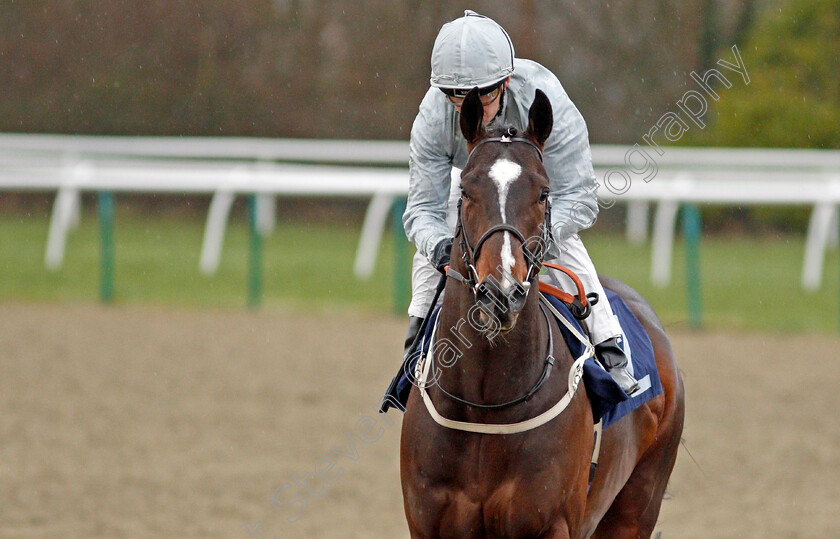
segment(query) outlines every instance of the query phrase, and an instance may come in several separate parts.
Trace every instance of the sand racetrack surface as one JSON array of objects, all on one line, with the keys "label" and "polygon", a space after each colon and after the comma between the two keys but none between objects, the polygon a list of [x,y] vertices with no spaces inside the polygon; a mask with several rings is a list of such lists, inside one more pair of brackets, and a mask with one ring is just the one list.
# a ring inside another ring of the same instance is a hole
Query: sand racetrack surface
[{"label": "sand racetrack surface", "polygon": [[[303,316],[273,312],[195,311],[158,308],[0,304],[0,433],[0,537],[200,537],[407,538],[399,484],[398,447],[401,415],[392,412],[383,418],[375,413],[376,403],[398,364],[405,320],[367,315]],[[687,389],[685,444],[680,453],[658,528],[664,537],[840,537],[840,375],[840,339],[830,336],[674,332],[672,337]]]}]

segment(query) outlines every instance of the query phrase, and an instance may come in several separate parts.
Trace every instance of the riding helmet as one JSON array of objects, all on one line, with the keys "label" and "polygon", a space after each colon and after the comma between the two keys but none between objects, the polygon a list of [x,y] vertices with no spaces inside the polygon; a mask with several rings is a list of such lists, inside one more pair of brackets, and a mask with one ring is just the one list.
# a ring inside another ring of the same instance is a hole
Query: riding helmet
[{"label": "riding helmet", "polygon": [[441,29],[435,41],[431,58],[431,86],[444,89],[468,90],[474,87],[485,88],[496,85],[513,73],[514,47],[508,34],[499,24],[487,17],[466,9],[464,16],[445,24]]}]

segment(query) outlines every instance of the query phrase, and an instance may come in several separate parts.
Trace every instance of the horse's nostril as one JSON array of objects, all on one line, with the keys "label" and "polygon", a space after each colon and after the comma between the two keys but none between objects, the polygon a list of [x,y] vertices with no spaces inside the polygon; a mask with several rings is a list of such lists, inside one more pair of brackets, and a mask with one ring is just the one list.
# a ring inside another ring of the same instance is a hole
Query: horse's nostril
[{"label": "horse's nostril", "polygon": [[509,296],[509,304],[512,310],[517,311],[521,309],[524,305],[527,294],[527,290],[523,287],[521,285],[517,285],[511,292]]},{"label": "horse's nostril", "polygon": [[491,280],[480,283],[477,288],[476,295],[476,301],[487,314],[505,313],[509,309],[508,302],[508,298],[501,291],[494,281]]},{"label": "horse's nostril", "polygon": [[501,315],[509,313],[518,313],[524,306],[527,296],[529,288],[529,283],[521,283],[517,281],[510,282],[510,286],[500,287],[491,276],[489,278],[478,285],[476,289],[476,302],[487,315]]},{"label": "horse's nostril", "polygon": [[514,292],[514,296],[518,299],[523,300],[527,297],[530,286],[526,286],[520,283],[517,283]]},{"label": "horse's nostril", "polygon": [[497,293],[497,289],[491,285],[486,283],[479,283],[476,293],[476,299],[479,304],[490,306],[498,303]]}]

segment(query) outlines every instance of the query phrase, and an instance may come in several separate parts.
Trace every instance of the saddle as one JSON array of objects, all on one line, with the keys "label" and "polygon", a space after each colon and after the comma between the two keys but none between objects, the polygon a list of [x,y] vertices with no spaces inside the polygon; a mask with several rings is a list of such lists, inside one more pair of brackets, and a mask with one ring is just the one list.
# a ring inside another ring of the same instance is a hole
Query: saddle
[{"label": "saddle", "polygon": [[[606,428],[663,391],[656,364],[652,344],[642,324],[620,296],[611,290],[605,289],[606,298],[618,319],[626,338],[626,352],[629,362],[629,369],[639,383],[639,388],[630,397],[622,391],[604,368],[594,357],[585,362],[583,379],[592,408],[595,422],[603,419],[603,427]],[[560,313],[580,331],[584,331],[578,322],[590,314],[592,306],[602,299],[595,293],[586,294],[579,278],[568,268],[544,262],[544,266],[563,272],[573,280],[579,292],[575,296],[541,281],[538,286],[544,298],[556,307],[555,316]],[[558,324],[573,357],[583,349],[583,345],[569,331],[564,324]]]}]

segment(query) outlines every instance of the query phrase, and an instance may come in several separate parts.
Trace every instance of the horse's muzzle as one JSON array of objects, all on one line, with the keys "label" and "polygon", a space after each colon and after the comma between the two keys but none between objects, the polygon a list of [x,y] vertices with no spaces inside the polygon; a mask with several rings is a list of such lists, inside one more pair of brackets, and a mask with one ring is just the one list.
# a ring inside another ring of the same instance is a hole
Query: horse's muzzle
[{"label": "horse's muzzle", "polygon": [[482,281],[476,288],[476,302],[484,316],[491,320],[493,325],[503,332],[512,329],[515,325],[518,316],[524,307],[530,286],[529,282],[523,283],[509,279],[502,285],[491,275]]}]

